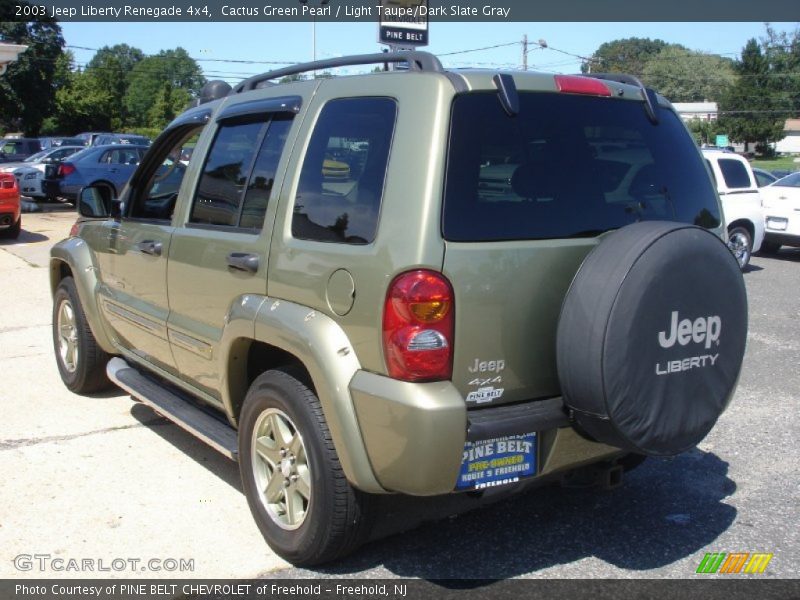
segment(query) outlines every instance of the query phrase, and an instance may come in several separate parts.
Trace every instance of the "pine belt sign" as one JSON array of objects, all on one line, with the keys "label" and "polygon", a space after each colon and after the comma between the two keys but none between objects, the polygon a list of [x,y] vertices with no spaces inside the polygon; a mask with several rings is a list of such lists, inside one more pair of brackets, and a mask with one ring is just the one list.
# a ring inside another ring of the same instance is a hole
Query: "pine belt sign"
[{"label": "pine belt sign", "polygon": [[403,47],[428,46],[428,0],[381,0],[379,8],[379,43]]}]

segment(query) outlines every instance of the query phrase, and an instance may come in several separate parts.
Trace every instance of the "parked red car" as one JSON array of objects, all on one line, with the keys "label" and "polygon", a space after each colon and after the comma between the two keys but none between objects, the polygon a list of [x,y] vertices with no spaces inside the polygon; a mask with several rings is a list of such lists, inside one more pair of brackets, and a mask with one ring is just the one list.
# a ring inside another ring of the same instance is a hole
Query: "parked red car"
[{"label": "parked red car", "polygon": [[9,173],[0,173],[0,238],[7,238],[16,239],[19,235],[21,228],[21,209],[19,189],[15,177]]}]

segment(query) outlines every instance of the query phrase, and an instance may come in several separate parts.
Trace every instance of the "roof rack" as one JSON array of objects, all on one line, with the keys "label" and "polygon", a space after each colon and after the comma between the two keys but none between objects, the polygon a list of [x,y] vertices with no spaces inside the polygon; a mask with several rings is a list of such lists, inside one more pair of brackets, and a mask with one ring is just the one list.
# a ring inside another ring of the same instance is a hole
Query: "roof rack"
[{"label": "roof rack", "polygon": [[236,86],[230,93],[235,94],[255,89],[258,85],[273,79],[314,71],[345,66],[392,63],[408,63],[408,70],[422,72],[445,72],[438,57],[426,52],[408,51],[407,52],[381,53],[348,56],[303,63],[263,73],[245,80]]},{"label": "roof rack", "polygon": [[647,88],[644,85],[638,78],[632,75],[620,73],[589,73],[581,75],[588,77],[612,81],[635,86],[639,88],[645,102],[645,108],[650,121],[656,125],[659,121],[655,108],[657,103],[657,99],[654,91]]}]

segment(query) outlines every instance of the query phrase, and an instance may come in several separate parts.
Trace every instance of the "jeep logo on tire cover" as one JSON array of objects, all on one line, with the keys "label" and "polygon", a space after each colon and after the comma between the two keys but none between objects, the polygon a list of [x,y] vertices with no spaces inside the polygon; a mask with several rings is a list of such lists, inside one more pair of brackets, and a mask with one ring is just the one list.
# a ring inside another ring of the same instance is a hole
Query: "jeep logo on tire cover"
[{"label": "jeep logo on tire cover", "polygon": [[698,344],[705,342],[705,348],[709,349],[714,342],[718,345],[721,331],[721,318],[717,316],[700,317],[693,321],[687,318],[679,321],[679,312],[674,310],[671,314],[671,322],[669,334],[665,331],[661,331],[658,336],[659,344],[666,349],[671,348],[677,343],[684,347],[691,342]]}]

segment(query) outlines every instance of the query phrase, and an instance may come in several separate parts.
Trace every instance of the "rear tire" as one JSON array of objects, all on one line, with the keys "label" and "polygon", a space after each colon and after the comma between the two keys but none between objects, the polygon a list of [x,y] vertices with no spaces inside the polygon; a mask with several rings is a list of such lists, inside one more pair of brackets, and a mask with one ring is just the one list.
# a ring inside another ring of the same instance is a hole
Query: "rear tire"
[{"label": "rear tire", "polygon": [[0,230],[0,238],[9,239],[16,239],[19,237],[21,230],[21,225],[22,217],[20,216],[16,223],[12,226],[4,230]]},{"label": "rear tire", "polygon": [[728,240],[728,246],[733,253],[741,269],[745,270],[750,260],[752,253],[752,238],[748,230],[743,227],[734,227],[729,231]]},{"label": "rear tire", "polygon": [[88,324],[72,277],[64,277],[57,288],[54,297],[52,324],[53,342],[57,365],[62,380],[68,389],[79,394],[87,394],[104,390],[112,386],[106,375],[106,366],[110,356],[99,347]]},{"label": "rear tire", "polygon": [[239,463],[243,486],[252,514],[262,534],[270,546],[279,556],[296,565],[316,565],[336,559],[350,552],[363,542],[370,528],[371,497],[352,488],[346,480],[318,399],[312,390],[291,373],[283,370],[272,370],[262,374],[253,382],[245,399],[240,419],[239,436]]}]

